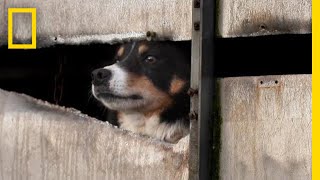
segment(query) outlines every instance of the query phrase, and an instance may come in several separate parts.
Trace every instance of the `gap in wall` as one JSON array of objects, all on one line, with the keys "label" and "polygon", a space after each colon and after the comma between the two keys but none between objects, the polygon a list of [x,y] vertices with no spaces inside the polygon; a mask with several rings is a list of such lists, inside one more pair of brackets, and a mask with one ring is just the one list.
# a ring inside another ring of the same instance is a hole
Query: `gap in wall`
[{"label": "gap in wall", "polygon": [[[87,45],[71,46],[62,45],[46,48],[34,50],[9,50],[5,47],[0,47],[0,88],[11,91],[21,92],[37,98],[68,107],[76,108],[84,113],[102,120],[106,120],[111,113],[92,97],[90,92],[91,88],[91,70],[111,64],[118,45],[96,44]],[[311,74],[311,34],[305,35],[286,35],[240,38],[217,38],[215,44],[215,76],[220,77],[245,76],[270,75],[293,74]],[[190,50],[191,41],[186,41],[178,43]]]}]

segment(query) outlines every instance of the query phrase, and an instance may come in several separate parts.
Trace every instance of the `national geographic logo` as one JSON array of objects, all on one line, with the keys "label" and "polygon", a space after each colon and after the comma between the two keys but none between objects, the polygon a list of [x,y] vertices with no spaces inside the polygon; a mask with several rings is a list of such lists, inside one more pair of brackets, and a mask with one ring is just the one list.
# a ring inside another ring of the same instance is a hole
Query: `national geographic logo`
[{"label": "national geographic logo", "polygon": [[[36,49],[36,8],[8,8],[8,49]],[[31,44],[13,44],[13,14],[16,13],[31,13],[32,25],[32,33]]]}]

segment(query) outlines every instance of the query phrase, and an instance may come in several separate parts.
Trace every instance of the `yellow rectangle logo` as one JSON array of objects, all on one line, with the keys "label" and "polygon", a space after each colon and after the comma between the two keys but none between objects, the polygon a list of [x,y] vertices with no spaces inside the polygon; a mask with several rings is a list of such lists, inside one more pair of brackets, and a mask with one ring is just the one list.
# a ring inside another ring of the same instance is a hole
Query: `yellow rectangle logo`
[{"label": "yellow rectangle logo", "polygon": [[[36,8],[8,8],[8,49],[36,49],[36,12]],[[13,13],[31,13],[32,25],[32,40],[31,44],[13,44]]]}]

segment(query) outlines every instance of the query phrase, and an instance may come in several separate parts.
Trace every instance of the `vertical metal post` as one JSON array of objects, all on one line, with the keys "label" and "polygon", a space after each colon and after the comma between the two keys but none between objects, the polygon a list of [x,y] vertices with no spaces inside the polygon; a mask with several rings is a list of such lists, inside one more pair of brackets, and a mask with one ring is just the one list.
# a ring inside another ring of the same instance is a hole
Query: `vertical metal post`
[{"label": "vertical metal post", "polygon": [[200,70],[199,93],[199,153],[199,180],[208,180],[212,178],[213,168],[212,164],[213,160],[212,158],[213,154],[213,134],[214,108],[214,80],[214,37],[215,17],[214,13],[215,7],[215,0],[202,0],[200,8],[201,8],[200,33],[201,33],[200,46]]},{"label": "vertical metal post", "polygon": [[[190,131],[189,158],[189,180],[199,180],[199,141],[198,136],[199,138],[198,125],[198,108],[199,104],[198,97],[198,93],[197,93],[192,96],[191,95],[190,118],[191,127]],[[194,91],[199,91],[199,79],[200,73],[199,75],[200,67],[200,30],[199,32],[200,26],[200,0],[194,0],[193,4],[192,17],[193,26],[192,29],[192,36],[191,69],[191,77],[190,88]]]},{"label": "vertical metal post", "polygon": [[213,74],[214,66],[214,37],[215,17],[214,13],[215,5],[215,0],[194,0],[193,15],[192,47],[191,88],[199,91],[198,96],[196,95],[191,98],[191,124],[190,147],[189,178],[191,180],[207,180],[212,179],[214,170],[212,165],[213,159],[213,135],[214,101],[214,72]]}]

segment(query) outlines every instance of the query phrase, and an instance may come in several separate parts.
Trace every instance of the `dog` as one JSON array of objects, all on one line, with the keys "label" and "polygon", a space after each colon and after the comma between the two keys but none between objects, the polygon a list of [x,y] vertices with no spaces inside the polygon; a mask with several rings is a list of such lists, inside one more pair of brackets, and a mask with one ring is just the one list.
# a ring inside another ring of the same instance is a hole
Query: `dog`
[{"label": "dog", "polygon": [[94,97],[109,109],[117,112],[117,118],[120,128],[168,142],[175,143],[189,133],[189,129],[190,124],[188,116],[190,104],[190,99],[187,93],[190,85],[190,49],[189,51],[173,42],[167,41],[142,41],[132,41],[121,45],[118,49],[114,58],[115,62],[114,64],[92,71],[92,93]]}]

